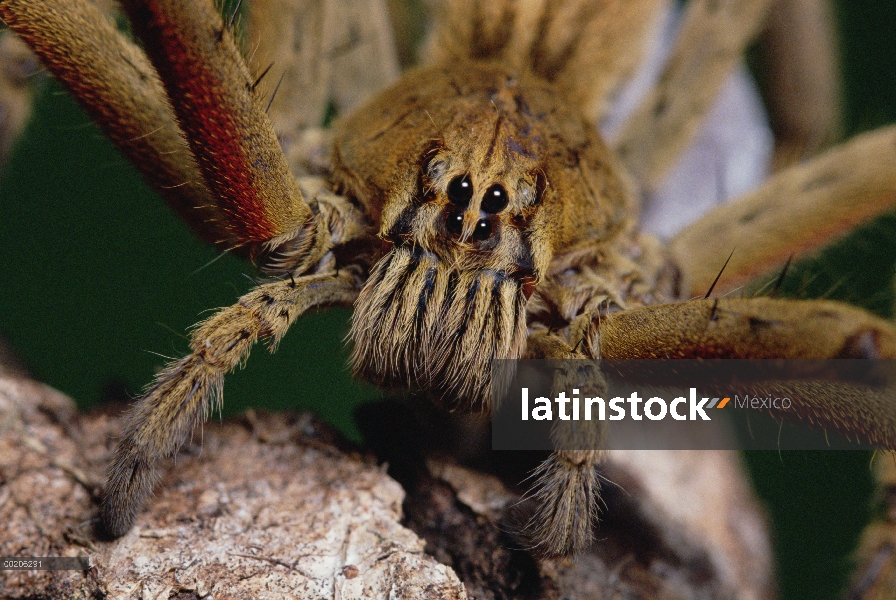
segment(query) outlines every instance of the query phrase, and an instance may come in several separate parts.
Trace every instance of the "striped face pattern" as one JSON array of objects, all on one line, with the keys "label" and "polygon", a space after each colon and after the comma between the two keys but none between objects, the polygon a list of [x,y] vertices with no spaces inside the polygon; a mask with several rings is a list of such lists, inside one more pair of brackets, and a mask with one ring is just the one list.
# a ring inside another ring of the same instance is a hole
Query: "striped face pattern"
[{"label": "striped face pattern", "polygon": [[[526,352],[527,306],[538,284],[548,275],[555,250],[571,247],[582,240],[613,239],[618,228],[618,209],[625,204],[623,189],[606,171],[602,143],[545,82],[518,76],[501,67],[466,64],[453,68],[422,70],[386,92],[337,129],[334,176],[342,191],[380,219],[375,223],[386,250],[373,267],[355,305],[351,336],[353,343],[352,363],[355,374],[384,387],[425,391],[449,408],[488,410],[490,400],[490,367],[492,359],[519,358]],[[577,221],[572,214],[574,206],[588,206],[586,218]]]}]

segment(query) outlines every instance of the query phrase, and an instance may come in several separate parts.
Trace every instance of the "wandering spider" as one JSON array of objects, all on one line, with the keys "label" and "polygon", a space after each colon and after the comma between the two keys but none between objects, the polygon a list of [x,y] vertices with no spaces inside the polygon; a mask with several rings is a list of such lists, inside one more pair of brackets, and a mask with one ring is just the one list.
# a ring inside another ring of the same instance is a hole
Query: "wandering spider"
[{"label": "wandering spider", "polygon": [[[430,393],[453,409],[488,405],[488,362],[495,357],[808,356],[800,341],[814,336],[812,356],[822,358],[859,352],[890,357],[896,350],[896,335],[888,323],[841,304],[776,300],[698,300],[652,309],[648,306],[702,295],[711,285],[734,237],[747,240],[733,257],[715,290],[728,290],[892,207],[893,130],[872,134],[779,178],[748,198],[711,214],[662,247],[633,228],[638,196],[623,169],[627,167],[649,188],[671,158],[653,147],[657,137],[674,138],[695,116],[681,109],[682,86],[658,90],[616,142],[617,158],[588,124],[603,115],[605,97],[638,61],[638,42],[660,2],[571,3],[539,17],[509,10],[471,19],[469,11],[445,9],[431,43],[430,68],[404,77],[391,91],[338,123],[328,163],[293,130],[280,132],[289,153],[288,164],[263,113],[259,83],[242,64],[230,32],[210,4],[124,3],[154,66],[83,3],[0,1],[0,15],[33,46],[145,175],[207,240],[251,255],[279,279],[260,287],[204,323],[192,334],[193,354],[166,369],[136,409],[113,470],[104,517],[112,534],[126,532],[151,486],[151,462],[173,452],[220,397],[221,377],[241,362],[256,339],[276,343],[299,313],[316,305],[354,305],[354,372],[381,385]],[[588,544],[595,503],[593,475],[598,453],[557,453],[541,485],[551,492],[535,536],[547,554],[569,553]],[[739,51],[755,32],[767,2],[691,3],[692,14],[732,11],[743,27],[718,43]],[[869,425],[854,413],[852,426],[872,430],[881,444],[893,446],[893,423],[876,414]],[[331,192],[313,177],[294,182],[288,167],[321,165],[330,166]],[[742,327],[755,319],[776,321],[775,332],[759,340]],[[724,319],[711,341],[689,334]],[[705,65],[711,83],[714,64],[691,53],[679,63]],[[284,80],[283,96],[302,96],[297,82]],[[184,132],[172,126],[166,93]],[[856,165],[850,174],[835,174],[838,164]],[[689,31],[700,32],[706,20],[693,19]],[[612,34],[588,36],[589,27]],[[104,86],[112,74],[124,79]]]}]

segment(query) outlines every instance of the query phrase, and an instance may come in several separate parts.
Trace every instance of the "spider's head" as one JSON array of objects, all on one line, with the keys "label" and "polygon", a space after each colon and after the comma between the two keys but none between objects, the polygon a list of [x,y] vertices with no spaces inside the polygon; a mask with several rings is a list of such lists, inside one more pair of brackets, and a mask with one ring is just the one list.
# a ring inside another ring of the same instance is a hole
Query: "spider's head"
[{"label": "spider's head", "polygon": [[449,403],[478,406],[488,402],[491,359],[521,357],[526,347],[526,305],[536,286],[548,273],[554,254],[586,241],[613,234],[619,226],[619,198],[604,194],[615,179],[602,177],[602,143],[544,82],[524,82],[496,67],[469,65],[437,72],[433,68],[407,78],[341,125],[335,148],[335,178],[344,191],[359,201],[379,224],[379,236],[389,248],[374,268],[356,303],[351,335],[354,342],[352,361],[356,374],[387,387],[406,387],[435,393]]},{"label": "spider's head", "polygon": [[[443,143],[430,148],[421,158],[416,192],[410,201],[388,203],[383,212],[379,236],[392,246],[375,267],[356,305],[352,334],[354,341],[353,365],[358,374],[387,386],[401,385],[437,393],[450,403],[457,400],[478,405],[489,396],[490,361],[494,358],[520,358],[526,346],[526,304],[551,259],[550,241],[533,225],[544,190],[545,176],[520,164],[511,169],[497,161],[488,169],[464,148],[461,152]],[[474,134],[465,143],[478,147]]]}]

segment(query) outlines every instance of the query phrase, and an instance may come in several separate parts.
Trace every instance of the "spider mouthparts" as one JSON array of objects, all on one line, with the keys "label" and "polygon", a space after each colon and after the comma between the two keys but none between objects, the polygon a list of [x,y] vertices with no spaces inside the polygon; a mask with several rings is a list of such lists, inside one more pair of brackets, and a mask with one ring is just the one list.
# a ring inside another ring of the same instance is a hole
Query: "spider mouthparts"
[{"label": "spider mouthparts", "polygon": [[525,274],[519,273],[516,276],[520,283],[521,290],[526,299],[527,300],[531,298],[537,284],[537,278],[532,271],[527,271]]},{"label": "spider mouthparts", "polygon": [[521,278],[492,270],[461,270],[431,253],[416,248],[396,247],[376,264],[355,305],[351,334],[354,344],[351,360],[355,374],[385,387],[403,387],[433,394],[449,407],[479,410],[488,408],[491,397],[491,360],[505,358],[519,358],[525,349],[526,329],[526,305],[535,277],[527,274]]}]

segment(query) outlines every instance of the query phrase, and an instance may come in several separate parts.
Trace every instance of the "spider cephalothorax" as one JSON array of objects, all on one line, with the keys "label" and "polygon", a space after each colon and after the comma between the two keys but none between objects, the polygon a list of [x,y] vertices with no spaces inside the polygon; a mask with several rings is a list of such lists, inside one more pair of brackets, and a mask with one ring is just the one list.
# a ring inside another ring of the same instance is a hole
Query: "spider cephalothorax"
[{"label": "spider cephalothorax", "polygon": [[404,78],[339,126],[336,139],[334,176],[344,193],[359,200],[370,214],[379,216],[379,236],[392,246],[374,268],[357,302],[351,334],[355,372],[378,383],[432,392],[454,406],[488,407],[489,366],[494,358],[520,358],[526,349],[526,305],[536,287],[548,275],[554,253],[568,254],[578,246],[610,245],[627,223],[631,192],[597,133],[551,84],[532,76],[516,74],[498,65],[469,63],[421,70]]}]

